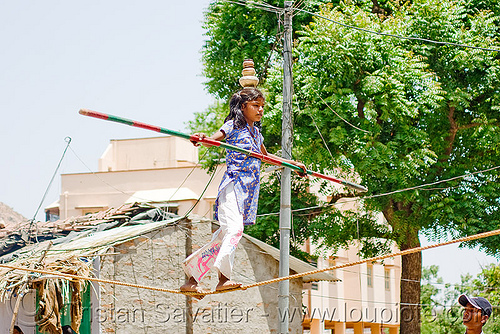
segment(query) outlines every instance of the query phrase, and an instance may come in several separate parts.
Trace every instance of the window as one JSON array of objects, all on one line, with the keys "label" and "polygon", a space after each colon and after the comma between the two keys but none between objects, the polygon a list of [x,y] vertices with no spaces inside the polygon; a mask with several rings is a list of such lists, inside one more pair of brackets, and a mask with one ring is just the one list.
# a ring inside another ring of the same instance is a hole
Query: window
[{"label": "window", "polygon": [[103,207],[96,207],[94,208],[85,208],[81,209],[81,212],[83,216],[85,215],[89,215],[97,213],[106,209]]},{"label": "window", "polygon": [[373,287],[373,267],[370,265],[368,265],[367,268],[367,286],[369,287]]},{"label": "window", "polygon": [[97,205],[95,206],[75,206],[75,209],[80,210],[81,210],[81,214],[82,216],[94,214],[108,209],[109,208],[105,205]]},{"label": "window", "polygon": [[46,221],[49,222],[53,222],[59,220],[60,218],[59,214],[54,214],[49,211],[46,211]]},{"label": "window", "polygon": [[390,271],[389,269],[385,269],[384,274],[385,289],[388,290],[390,290]]}]

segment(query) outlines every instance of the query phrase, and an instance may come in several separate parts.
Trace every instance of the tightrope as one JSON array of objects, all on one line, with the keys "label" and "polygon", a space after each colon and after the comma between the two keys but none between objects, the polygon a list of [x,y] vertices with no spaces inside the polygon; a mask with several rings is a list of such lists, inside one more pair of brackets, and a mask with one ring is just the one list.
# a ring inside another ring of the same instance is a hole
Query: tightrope
[{"label": "tightrope", "polygon": [[94,277],[82,276],[51,271],[16,266],[5,264],[0,264],[0,267],[14,270],[18,270],[48,275],[53,275],[74,280],[83,280],[96,282],[105,284],[125,286],[129,287],[152,290],[170,293],[188,295],[207,295],[246,290],[250,288],[266,285],[286,280],[289,280],[319,273],[357,265],[368,262],[374,262],[393,257],[406,255],[419,252],[430,249],[452,244],[480,239],[496,235],[500,235],[500,229],[490,231],[478,234],[431,245],[413,248],[398,252],[387,254],[365,259],[329,267],[268,280],[242,286],[235,289],[218,291],[196,292],[190,292],[151,286],[143,285],[111,280],[102,279]]},{"label": "tightrope", "polygon": [[258,282],[253,284],[242,286],[241,289],[246,289],[272,283],[279,282],[284,280],[298,278],[318,273],[357,265],[368,262],[374,262],[393,257],[406,255],[451,244],[475,240],[497,235],[500,235],[500,229],[460,238],[432,245],[417,247],[394,253],[379,256],[334,266],[316,270],[278,278],[266,281]]}]

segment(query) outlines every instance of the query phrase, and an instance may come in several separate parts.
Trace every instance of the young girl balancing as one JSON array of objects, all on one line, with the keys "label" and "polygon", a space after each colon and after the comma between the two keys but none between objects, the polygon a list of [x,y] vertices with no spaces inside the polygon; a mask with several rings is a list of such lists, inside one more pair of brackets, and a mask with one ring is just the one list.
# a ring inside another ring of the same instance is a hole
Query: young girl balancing
[{"label": "young girl balancing", "polygon": [[[250,225],[255,223],[259,193],[260,172],[261,160],[235,151],[227,150],[226,162],[227,168],[220,185],[216,202],[215,217],[220,224],[220,228],[213,234],[212,241],[189,256],[183,263],[184,270],[189,279],[179,290],[184,291],[204,293],[198,284],[206,273],[213,267],[218,268],[219,280],[216,290],[237,289],[241,284],[231,280],[231,274],[237,245],[242,236],[244,225]],[[295,165],[305,170],[305,166],[301,163],[280,158],[267,152],[259,129],[261,120],[263,116],[264,96],[258,89],[247,87],[234,94],[230,101],[230,111],[223,126],[209,138],[220,141],[224,139],[229,144],[266,155]],[[207,137],[202,132],[196,134],[201,139]]]}]

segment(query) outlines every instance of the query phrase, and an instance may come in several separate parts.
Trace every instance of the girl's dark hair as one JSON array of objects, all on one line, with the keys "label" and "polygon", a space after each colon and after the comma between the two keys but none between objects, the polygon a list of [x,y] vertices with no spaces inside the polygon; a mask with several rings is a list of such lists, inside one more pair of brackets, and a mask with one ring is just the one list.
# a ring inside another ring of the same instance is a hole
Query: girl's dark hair
[{"label": "girl's dark hair", "polygon": [[[253,101],[261,98],[265,100],[264,96],[262,92],[256,88],[250,87],[246,87],[236,93],[231,97],[229,105],[230,109],[229,113],[224,122],[231,120],[233,120],[235,128],[240,128],[245,127],[247,123],[244,117],[243,113],[241,109],[244,103],[249,101]],[[261,126],[260,122],[255,122],[254,125],[260,128]]]}]

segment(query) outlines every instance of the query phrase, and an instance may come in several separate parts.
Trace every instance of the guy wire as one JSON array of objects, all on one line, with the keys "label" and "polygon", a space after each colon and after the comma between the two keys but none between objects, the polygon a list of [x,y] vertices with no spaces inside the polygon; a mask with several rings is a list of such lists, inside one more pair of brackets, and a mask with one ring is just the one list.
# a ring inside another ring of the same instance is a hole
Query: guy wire
[{"label": "guy wire", "polygon": [[[64,158],[68,148],[69,148],[72,138],[68,136],[64,139],[67,143],[67,144],[65,148],[57,166],[47,187],[43,196],[34,214],[32,219],[31,219],[28,231],[31,231],[31,229],[38,213],[48,193],[58,171]],[[35,232],[35,238],[38,243],[38,241],[36,231]]]}]

